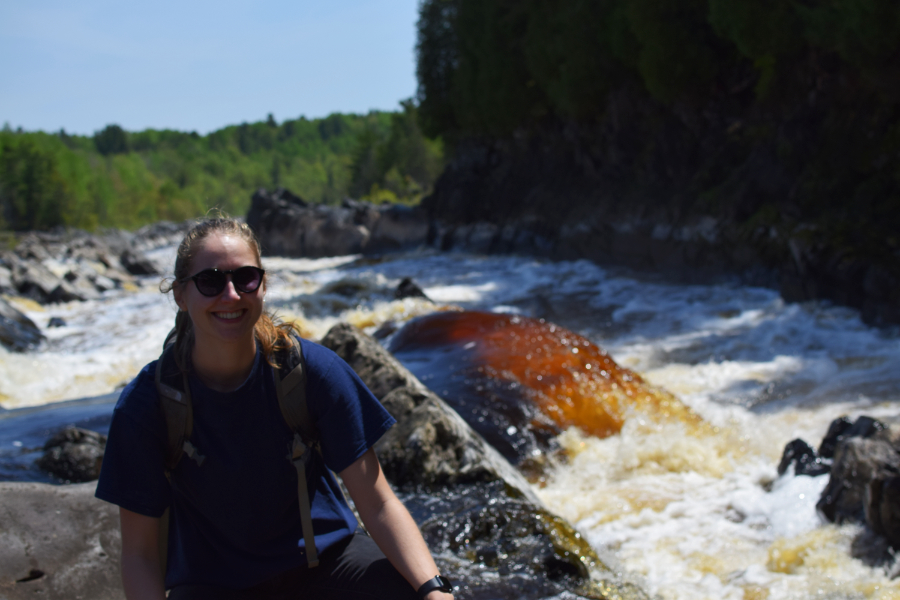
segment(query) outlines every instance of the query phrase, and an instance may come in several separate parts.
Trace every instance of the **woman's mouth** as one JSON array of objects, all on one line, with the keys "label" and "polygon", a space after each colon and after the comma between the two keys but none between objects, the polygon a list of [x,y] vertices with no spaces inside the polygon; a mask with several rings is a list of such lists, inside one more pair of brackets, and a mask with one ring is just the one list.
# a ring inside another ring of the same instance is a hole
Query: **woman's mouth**
[{"label": "woman's mouth", "polygon": [[212,313],[218,318],[228,320],[238,319],[243,313],[243,311],[237,311],[235,312],[222,312]]}]

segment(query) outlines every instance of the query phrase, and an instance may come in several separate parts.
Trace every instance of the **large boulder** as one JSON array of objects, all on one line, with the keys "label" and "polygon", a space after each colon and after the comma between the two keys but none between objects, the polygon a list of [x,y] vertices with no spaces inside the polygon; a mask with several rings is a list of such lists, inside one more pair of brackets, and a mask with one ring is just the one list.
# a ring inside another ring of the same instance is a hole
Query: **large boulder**
[{"label": "large boulder", "polygon": [[52,600],[124,600],[120,574],[119,561],[121,542],[117,507],[94,498],[95,483],[58,486],[36,483],[5,483],[0,483],[0,598],[7,600],[32,600],[37,597]]},{"label": "large boulder", "polygon": [[338,324],[321,341],[350,364],[398,422],[375,446],[387,477],[397,490],[420,526],[443,572],[459,582],[466,598],[535,599],[553,597],[647,599],[641,587],[624,579],[610,557],[600,558],[570,525],[550,512],[539,501],[525,478],[439,397],[429,390],[373,339],[351,325]]}]

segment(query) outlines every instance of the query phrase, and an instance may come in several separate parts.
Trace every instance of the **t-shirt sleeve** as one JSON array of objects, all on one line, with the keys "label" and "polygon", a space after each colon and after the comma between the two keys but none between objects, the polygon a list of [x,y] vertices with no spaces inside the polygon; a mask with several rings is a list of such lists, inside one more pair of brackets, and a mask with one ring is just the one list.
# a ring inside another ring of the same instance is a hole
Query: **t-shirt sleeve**
[{"label": "t-shirt sleeve", "polygon": [[166,432],[164,420],[160,411],[153,377],[155,362],[147,366],[122,392],[114,410],[96,492],[96,497],[136,513],[151,517],[160,517],[168,506],[170,499],[170,488],[165,475]]},{"label": "t-shirt sleeve", "polygon": [[323,456],[327,467],[338,474],[358,459],[382,437],[396,422],[348,364],[334,353],[323,347],[304,340],[303,351],[308,370],[307,389],[307,401],[311,415],[319,431]]}]

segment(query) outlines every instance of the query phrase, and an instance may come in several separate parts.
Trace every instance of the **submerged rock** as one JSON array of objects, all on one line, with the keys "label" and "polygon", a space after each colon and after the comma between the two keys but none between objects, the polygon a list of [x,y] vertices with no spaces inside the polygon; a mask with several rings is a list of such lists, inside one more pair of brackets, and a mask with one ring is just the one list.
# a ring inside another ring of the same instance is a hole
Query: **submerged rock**
[{"label": "submerged rock", "polygon": [[435,554],[442,572],[458,583],[467,599],[535,599],[553,597],[600,598],[647,599],[641,587],[618,576],[609,559],[603,561],[566,521],[546,511],[523,476],[439,397],[429,390],[375,341],[354,327],[342,323],[331,330],[321,341],[351,365],[399,423],[375,445],[387,478],[401,493]]},{"label": "submerged rock", "polygon": [[49,438],[44,447],[44,454],[38,461],[38,466],[43,470],[67,482],[84,482],[96,480],[99,476],[101,466],[107,438],[103,435],[93,431],[75,427],[68,427]]}]

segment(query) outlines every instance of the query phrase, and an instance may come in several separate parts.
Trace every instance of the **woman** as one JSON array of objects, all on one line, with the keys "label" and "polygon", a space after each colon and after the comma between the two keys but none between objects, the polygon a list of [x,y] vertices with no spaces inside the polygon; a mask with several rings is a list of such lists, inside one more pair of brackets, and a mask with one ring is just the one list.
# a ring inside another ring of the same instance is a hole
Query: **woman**
[{"label": "woman", "polygon": [[[279,412],[272,367],[277,349],[290,344],[291,327],[275,324],[262,308],[266,285],[258,241],[246,225],[231,219],[217,218],[200,222],[186,235],[178,250],[172,291],[177,305],[175,355],[177,363],[188,375],[193,411],[192,442],[203,460],[182,460],[166,473],[167,431],[154,381],[155,362],[148,364],[122,393],[114,413],[96,497],[120,505],[123,583],[128,600],[149,599],[186,599],[338,598],[342,599],[403,598],[452,599],[414,521],[387,484],[372,447],[394,421],[346,363],[329,350],[305,340],[300,341],[307,372],[308,411],[321,435],[321,451],[306,470],[319,566],[307,565],[298,505],[297,474],[284,456],[293,435]],[[331,472],[339,473],[371,537],[361,534]],[[159,563],[160,518],[168,507],[170,515],[167,566]]]}]

